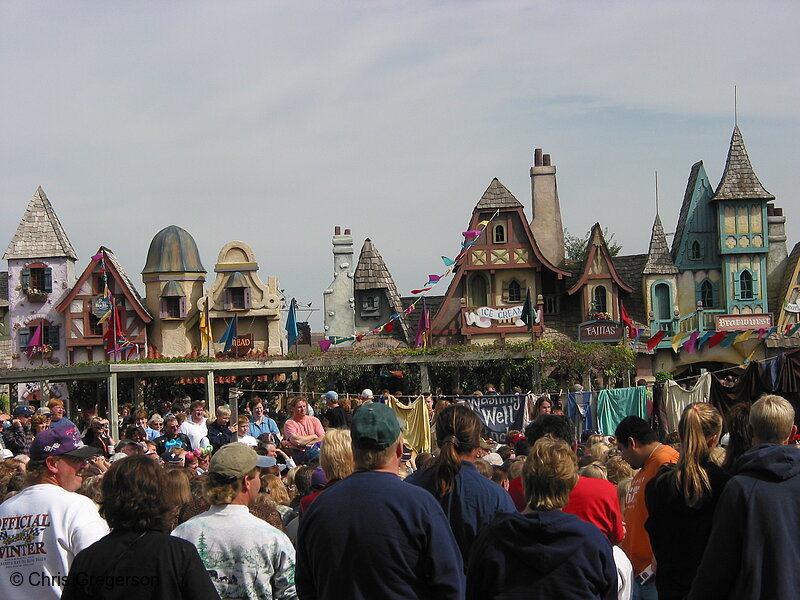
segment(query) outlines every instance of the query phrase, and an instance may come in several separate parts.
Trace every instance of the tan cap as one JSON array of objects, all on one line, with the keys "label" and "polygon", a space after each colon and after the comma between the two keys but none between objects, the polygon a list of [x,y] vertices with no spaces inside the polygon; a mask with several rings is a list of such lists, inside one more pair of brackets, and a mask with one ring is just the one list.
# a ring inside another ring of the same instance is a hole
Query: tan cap
[{"label": "tan cap", "polygon": [[240,479],[252,471],[257,465],[259,457],[253,449],[242,443],[236,442],[224,445],[212,456],[209,467],[209,472],[217,474],[227,478],[236,479]]}]

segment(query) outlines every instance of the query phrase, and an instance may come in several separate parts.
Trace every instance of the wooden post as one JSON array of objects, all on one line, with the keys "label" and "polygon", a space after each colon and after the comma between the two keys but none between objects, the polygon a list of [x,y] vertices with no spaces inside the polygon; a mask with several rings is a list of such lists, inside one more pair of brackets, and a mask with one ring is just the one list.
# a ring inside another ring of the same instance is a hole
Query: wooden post
[{"label": "wooden post", "polygon": [[110,435],[115,442],[119,441],[118,405],[118,382],[116,373],[111,373],[106,379],[107,382],[108,418],[110,426]]},{"label": "wooden post", "polygon": [[215,388],[215,375],[213,370],[208,370],[206,373],[206,384],[205,388],[206,406],[209,413],[210,417],[214,417],[216,409]]},{"label": "wooden post", "polygon": [[431,388],[429,372],[428,365],[425,363],[419,363],[420,377],[420,392],[428,392],[432,391]]}]

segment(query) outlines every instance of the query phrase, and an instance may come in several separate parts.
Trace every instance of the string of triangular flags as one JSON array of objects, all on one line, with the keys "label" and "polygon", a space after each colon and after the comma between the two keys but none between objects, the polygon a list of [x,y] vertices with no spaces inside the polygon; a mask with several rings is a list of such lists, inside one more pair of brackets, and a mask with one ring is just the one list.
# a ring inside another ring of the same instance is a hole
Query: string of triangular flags
[{"label": "string of triangular flags", "polygon": [[[669,342],[676,355],[682,349],[691,354],[699,350],[704,346],[712,348],[718,345],[723,348],[728,348],[735,344],[749,340],[753,335],[757,334],[757,338],[764,343],[779,330],[776,325],[769,328],[764,327],[757,330],[711,331],[707,332],[693,331],[687,331],[679,332],[671,336],[666,336],[667,332],[663,330],[659,331],[648,340],[647,347],[648,351],[651,351],[662,342]],[[789,337],[795,334],[800,328],[800,324],[786,324],[783,332],[784,336]],[[642,329],[632,328],[631,337],[635,339],[634,345],[641,335]],[[758,345],[745,360],[745,363],[749,363]]]},{"label": "string of triangular flags", "polygon": [[392,314],[387,322],[365,333],[342,337],[332,337],[318,342],[322,352],[327,352],[331,346],[352,341],[360,341],[367,336],[391,332],[401,316],[411,314],[415,309],[417,304],[423,300],[425,296],[444,280],[447,276],[451,274],[460,261],[469,253],[471,247],[483,233],[491,222],[500,213],[499,208],[489,219],[481,221],[476,225],[477,229],[473,229],[463,232],[464,240],[461,244],[461,248],[458,254],[452,259],[446,256],[440,256],[445,268],[444,273],[428,275],[426,282],[421,288],[410,291],[412,295],[417,296],[411,304],[399,313]]},{"label": "string of triangular flags", "polygon": [[105,343],[106,354],[118,356],[123,352],[128,351],[125,360],[129,360],[133,353],[139,351],[139,345],[129,341],[122,330],[122,325],[118,309],[113,294],[109,291],[105,252],[102,250],[90,258],[91,260],[100,262],[100,272],[103,283],[103,292],[101,299],[106,302],[108,309],[98,320],[98,324],[102,324],[109,320],[111,320],[103,336]]}]

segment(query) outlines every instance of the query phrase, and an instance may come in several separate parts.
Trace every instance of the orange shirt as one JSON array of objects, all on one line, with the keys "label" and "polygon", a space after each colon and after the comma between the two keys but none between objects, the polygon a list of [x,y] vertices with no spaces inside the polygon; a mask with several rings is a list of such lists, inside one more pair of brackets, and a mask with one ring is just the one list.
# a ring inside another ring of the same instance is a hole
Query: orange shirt
[{"label": "orange shirt", "polygon": [[679,453],[671,447],[666,445],[660,445],[650,456],[644,465],[632,480],[625,502],[624,521],[626,525],[627,533],[621,545],[633,565],[634,573],[638,574],[652,563],[653,557],[649,537],[644,525],[648,517],[648,513],[645,502],[645,486],[656,474],[662,465],[678,462]]}]

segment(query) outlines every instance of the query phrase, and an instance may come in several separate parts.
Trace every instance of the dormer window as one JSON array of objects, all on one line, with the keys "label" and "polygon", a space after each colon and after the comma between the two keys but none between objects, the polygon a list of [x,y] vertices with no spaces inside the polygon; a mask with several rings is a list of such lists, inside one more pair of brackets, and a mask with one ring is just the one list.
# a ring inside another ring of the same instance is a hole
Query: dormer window
[{"label": "dormer window", "polygon": [[251,308],[250,288],[247,280],[241,272],[235,271],[229,277],[225,287],[224,296],[224,300],[225,310],[246,310]]},{"label": "dormer window", "polygon": [[361,298],[361,316],[378,316],[380,311],[380,297],[376,294],[367,294]]},{"label": "dormer window", "polygon": [[502,244],[506,243],[506,230],[504,224],[498,224],[494,226],[493,233],[493,243],[498,244]]},{"label": "dormer window", "polygon": [[700,260],[702,257],[702,251],[701,244],[696,240],[691,243],[690,250],[690,260]]},{"label": "dormer window", "polygon": [[175,281],[169,281],[162,291],[160,301],[160,319],[183,319],[186,317],[187,307],[186,295],[183,288],[179,282]]}]

